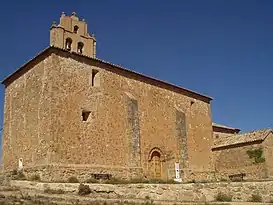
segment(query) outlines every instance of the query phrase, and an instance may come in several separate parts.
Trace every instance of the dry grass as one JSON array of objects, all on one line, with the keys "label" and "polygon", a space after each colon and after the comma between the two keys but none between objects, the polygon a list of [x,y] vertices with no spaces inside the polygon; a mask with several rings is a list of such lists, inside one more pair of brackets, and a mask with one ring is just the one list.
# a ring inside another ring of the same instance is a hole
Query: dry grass
[{"label": "dry grass", "polygon": [[64,190],[60,189],[55,190],[53,189],[48,188],[44,190],[45,193],[50,194],[63,194],[66,192]]}]

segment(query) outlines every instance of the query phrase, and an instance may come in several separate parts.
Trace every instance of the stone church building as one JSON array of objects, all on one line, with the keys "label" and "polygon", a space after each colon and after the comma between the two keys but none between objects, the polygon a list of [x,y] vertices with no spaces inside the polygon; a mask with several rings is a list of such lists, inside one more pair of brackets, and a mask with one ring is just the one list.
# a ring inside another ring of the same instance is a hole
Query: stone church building
[{"label": "stone church building", "polygon": [[42,179],[49,180],[62,179],[72,175],[83,179],[89,177],[93,174],[109,174],[115,177],[130,178],[149,178],[172,179],[176,177],[175,166],[180,170],[182,180],[195,179],[210,180],[215,170],[213,155],[214,138],[213,129],[217,129],[217,125],[212,125],[211,102],[212,98],[190,90],[150,77],[100,59],[96,57],[96,39],[94,35],[89,35],[86,22],[78,18],[74,12],[70,17],[62,13],[59,24],[53,23],[50,29],[50,46],[42,51],[12,74],[4,79],[5,90],[3,143],[3,153],[2,166],[3,170],[22,169],[27,173],[39,173]]}]

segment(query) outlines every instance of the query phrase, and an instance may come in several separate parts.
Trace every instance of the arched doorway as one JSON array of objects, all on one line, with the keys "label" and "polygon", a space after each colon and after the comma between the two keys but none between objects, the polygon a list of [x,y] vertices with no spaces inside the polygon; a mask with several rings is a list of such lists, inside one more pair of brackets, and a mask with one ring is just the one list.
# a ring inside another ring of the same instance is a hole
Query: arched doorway
[{"label": "arched doorway", "polygon": [[162,155],[159,149],[153,149],[150,154],[149,159],[149,169],[151,177],[155,179],[160,179],[162,176]]}]

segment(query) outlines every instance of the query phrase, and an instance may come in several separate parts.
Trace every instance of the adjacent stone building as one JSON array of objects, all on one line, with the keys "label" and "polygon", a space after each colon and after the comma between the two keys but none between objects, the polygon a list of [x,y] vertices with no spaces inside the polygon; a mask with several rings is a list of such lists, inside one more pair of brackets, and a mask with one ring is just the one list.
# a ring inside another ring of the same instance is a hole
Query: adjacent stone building
[{"label": "adjacent stone building", "polygon": [[96,40],[94,36],[88,34],[86,22],[78,18],[74,12],[71,17],[62,13],[59,24],[54,23],[50,30],[50,46],[41,52],[1,82],[5,85],[5,99],[3,141],[3,170],[9,170],[18,168],[23,168],[26,173],[38,172],[42,179],[51,180],[63,179],[69,176],[75,175],[82,179],[89,177],[93,174],[103,173],[125,178],[141,177],[167,179],[173,179],[175,175],[175,163],[179,163],[182,174],[182,181],[190,178],[201,179],[207,179],[214,171],[214,166],[212,153],[213,139],[211,108],[211,98],[195,92],[141,74],[96,58]]},{"label": "adjacent stone building", "polygon": [[262,130],[258,130],[251,132],[239,134],[229,135],[222,135],[215,140],[215,144],[212,148],[214,154],[215,166],[215,171],[220,174],[223,178],[227,178],[239,180],[240,179],[266,179],[273,178],[273,165],[272,161],[273,153],[273,133],[272,129],[266,129]]},{"label": "adjacent stone building", "polygon": [[223,137],[232,136],[239,133],[241,130],[237,128],[227,127],[229,126],[221,125],[216,123],[212,123],[213,129],[213,139],[215,144],[217,144],[219,138],[222,139]]}]

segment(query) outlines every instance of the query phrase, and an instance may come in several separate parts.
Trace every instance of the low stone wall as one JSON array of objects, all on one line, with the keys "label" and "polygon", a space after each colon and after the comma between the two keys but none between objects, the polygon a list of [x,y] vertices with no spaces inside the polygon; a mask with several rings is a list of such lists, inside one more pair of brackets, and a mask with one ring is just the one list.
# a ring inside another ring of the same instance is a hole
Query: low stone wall
[{"label": "low stone wall", "polygon": [[[23,170],[24,175],[29,179],[31,176],[35,175],[39,175],[42,181],[66,181],[70,177],[76,177],[82,182],[88,180],[86,179],[90,179],[92,174],[97,173],[104,173],[111,174],[113,177],[129,179],[132,178],[142,178],[142,174],[143,172],[142,168],[120,167],[101,167],[97,166],[79,165],[58,165],[50,164],[52,165],[47,165],[32,167],[25,167]],[[13,170],[9,170],[10,173]]]},{"label": "low stone wall", "polygon": [[[198,182],[202,182],[207,181],[205,182],[210,182],[221,181],[218,179],[223,179],[223,177],[219,177],[219,173],[215,173],[217,172],[206,170],[208,171],[203,171],[191,169],[182,169],[181,177],[183,182],[191,182],[193,181]],[[175,178],[174,176],[172,179]],[[227,179],[227,177],[224,178]]]},{"label": "low stone wall", "polygon": [[[252,194],[259,194],[262,196],[263,202],[269,202],[273,200],[273,181],[266,182],[233,182],[209,183],[177,184],[130,184],[122,185],[100,184],[89,184],[92,191],[89,197],[98,198],[129,199],[148,199],[166,201],[195,201],[197,202],[214,201],[217,194],[221,192],[232,196],[232,201],[245,202],[250,200]],[[10,181],[11,185],[17,187],[34,189],[43,191],[48,188],[56,190],[61,189],[67,192],[77,193],[79,184],[77,183],[44,183],[25,181]]]},{"label": "low stone wall", "polygon": [[[257,180],[266,179],[270,178],[268,177],[266,168],[265,164],[254,164],[250,166],[244,166],[236,168],[230,169],[232,168],[219,170],[219,174],[220,173],[222,174],[220,175],[227,176],[228,179],[228,176],[236,174],[245,174],[244,180],[248,180],[246,181],[253,180]],[[224,178],[226,178],[225,176]]]},{"label": "low stone wall", "polygon": [[[70,177],[76,177],[80,182],[84,182],[92,177],[92,174],[110,174],[115,178],[131,180],[129,179],[145,179],[144,177],[143,168],[139,167],[124,167],[116,166],[118,167],[108,166],[77,165],[47,164],[49,165],[43,165],[26,167],[22,170],[25,176],[29,179],[34,175],[38,175],[42,181],[51,182],[57,182],[66,181]],[[182,181],[185,182],[195,181],[198,182],[202,181],[211,182],[219,181],[225,177],[220,177],[219,173],[209,170],[183,169],[181,172]],[[10,175],[13,171],[12,169],[8,170],[1,169],[1,175]],[[172,180],[176,177],[173,169],[173,173],[170,173],[169,177],[161,179],[164,180]],[[224,179],[228,179],[227,175]]]}]

